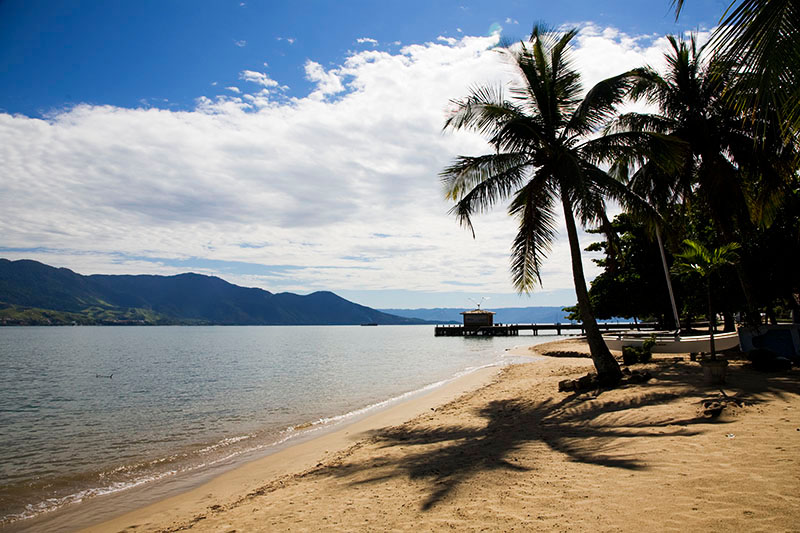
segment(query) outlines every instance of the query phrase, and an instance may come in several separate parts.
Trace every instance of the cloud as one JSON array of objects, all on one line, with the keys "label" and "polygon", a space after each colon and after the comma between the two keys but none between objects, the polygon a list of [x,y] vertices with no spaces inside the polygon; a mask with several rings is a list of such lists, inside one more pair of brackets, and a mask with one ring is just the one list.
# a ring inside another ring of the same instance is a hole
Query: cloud
[{"label": "cloud", "polygon": [[276,87],[279,85],[278,82],[270,78],[267,74],[260,72],[248,70],[245,70],[240,73],[240,79],[249,82],[256,83],[265,87]]},{"label": "cloud", "polygon": [[295,43],[296,39],[292,37],[280,37],[280,36],[276,38],[276,40],[281,41],[285,41],[289,43],[290,45]]},{"label": "cloud", "polygon": [[[274,290],[385,290],[446,291],[453,280],[476,284],[475,293],[511,293],[508,253],[516,228],[502,207],[475,218],[476,238],[457,225],[442,194],[438,174],[457,154],[476,155],[487,151],[486,142],[473,133],[440,131],[451,99],[467,95],[471,86],[507,82],[514,73],[493,49],[500,37],[496,34],[407,45],[393,52],[370,49],[351,53],[341,63],[327,69],[310,58],[304,63],[305,76],[314,84],[309,94],[269,98],[281,83],[261,71],[243,70],[240,79],[255,84],[214,98],[200,97],[194,109],[181,111],[153,108],[129,109],[106,105],[79,105],[41,119],[0,113],[0,249],[3,257],[30,257],[83,272],[172,273],[200,268],[237,283]],[[612,29],[584,25],[578,38],[575,60],[587,83],[645,63],[658,64],[663,41],[629,36]],[[568,247],[561,236],[542,272],[546,291],[572,288]],[[270,265],[270,269],[222,269],[225,265]],[[586,257],[585,264],[589,278],[598,270]]]},{"label": "cloud", "polygon": [[512,17],[508,17],[505,19],[505,23],[510,24],[514,24],[518,25],[519,24],[518,20],[514,19],[510,18]]},{"label": "cloud", "polygon": [[450,45],[455,45],[458,41],[458,39],[450,37],[438,36],[436,41],[443,42],[444,42]]},{"label": "cloud", "polygon": [[305,64],[306,79],[316,83],[316,90],[308,97],[315,99],[321,98],[341,92],[345,90],[344,86],[337,70],[326,72],[320,64],[309,60]]},{"label": "cloud", "polygon": [[225,87],[225,89],[234,93],[239,94],[241,93],[241,91],[238,87],[232,86],[228,86],[230,87]]},{"label": "cloud", "polygon": [[247,41],[245,40],[237,40],[233,43],[238,47],[244,47],[247,45]]},{"label": "cloud", "polygon": [[357,43],[362,44],[366,43],[375,46],[378,44],[378,41],[372,38],[364,37],[360,38],[359,37],[356,41]]}]

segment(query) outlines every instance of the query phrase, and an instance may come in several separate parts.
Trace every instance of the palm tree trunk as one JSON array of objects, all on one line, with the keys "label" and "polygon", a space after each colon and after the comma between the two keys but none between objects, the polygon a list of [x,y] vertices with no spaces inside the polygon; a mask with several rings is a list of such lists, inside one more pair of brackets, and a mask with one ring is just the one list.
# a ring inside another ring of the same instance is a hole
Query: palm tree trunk
[{"label": "palm tree trunk", "polygon": [[606,346],[592,311],[582,265],[581,250],[571,202],[566,192],[562,187],[561,196],[570,248],[573,277],[578,306],[589,346],[593,362],[598,374],[598,379],[603,385],[614,386],[620,382],[622,375],[619,365]]},{"label": "palm tree trunk", "polygon": [[715,316],[713,311],[711,281],[710,277],[707,281],[708,291],[708,309],[709,331],[709,340],[711,356],[711,360],[716,360],[715,342],[714,335],[716,324]]}]

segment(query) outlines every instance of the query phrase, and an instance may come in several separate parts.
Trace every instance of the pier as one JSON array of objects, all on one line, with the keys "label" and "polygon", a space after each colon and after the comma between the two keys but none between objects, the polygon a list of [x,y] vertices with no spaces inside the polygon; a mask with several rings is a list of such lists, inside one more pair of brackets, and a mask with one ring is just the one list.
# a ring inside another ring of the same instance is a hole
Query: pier
[{"label": "pier", "polygon": [[[520,331],[531,331],[535,337],[541,332],[552,332],[556,335],[561,335],[567,332],[585,333],[582,323],[554,324],[498,324],[475,326],[453,325],[437,325],[434,332],[435,336],[518,336]],[[599,328],[603,331],[626,330],[636,329],[641,330],[656,330],[656,324],[652,323],[598,323]]]}]

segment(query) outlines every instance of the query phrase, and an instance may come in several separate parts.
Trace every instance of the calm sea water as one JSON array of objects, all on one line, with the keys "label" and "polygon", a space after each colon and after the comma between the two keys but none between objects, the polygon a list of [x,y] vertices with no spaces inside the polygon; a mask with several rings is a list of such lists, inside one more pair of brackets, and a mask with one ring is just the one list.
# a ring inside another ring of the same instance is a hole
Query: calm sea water
[{"label": "calm sea water", "polygon": [[171,476],[192,475],[216,465],[263,453],[297,435],[339,422],[477,368],[514,362],[505,355],[506,348],[554,339],[550,337],[469,339],[453,337],[433,338],[433,326],[325,327],[271,327],[0,327],[0,524],[19,520],[97,495],[121,490]]}]

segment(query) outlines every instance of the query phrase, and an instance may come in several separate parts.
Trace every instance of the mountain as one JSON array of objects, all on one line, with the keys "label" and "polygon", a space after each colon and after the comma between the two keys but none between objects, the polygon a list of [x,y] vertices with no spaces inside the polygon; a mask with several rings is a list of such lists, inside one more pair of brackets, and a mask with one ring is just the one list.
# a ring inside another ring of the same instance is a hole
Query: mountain
[{"label": "mountain", "polygon": [[[544,323],[567,323],[571,322],[566,317],[567,313],[563,312],[561,307],[549,307],[542,306],[538,307],[508,308],[487,309],[495,312],[494,323],[515,324]],[[380,309],[383,312],[405,317],[411,317],[439,323],[463,323],[463,319],[460,313],[469,309],[461,308],[435,308],[433,309]]]},{"label": "mountain", "polygon": [[274,294],[258,288],[246,288],[231,284],[217,277],[188,273],[171,276],[143,275],[81,275],[65,268],[56,268],[31,260],[10,261],[0,258],[0,323],[161,324],[280,325],[340,325],[369,323],[384,324],[424,324],[424,320],[392,315],[348,301],[331,292],[323,291],[305,295],[286,293]]}]

